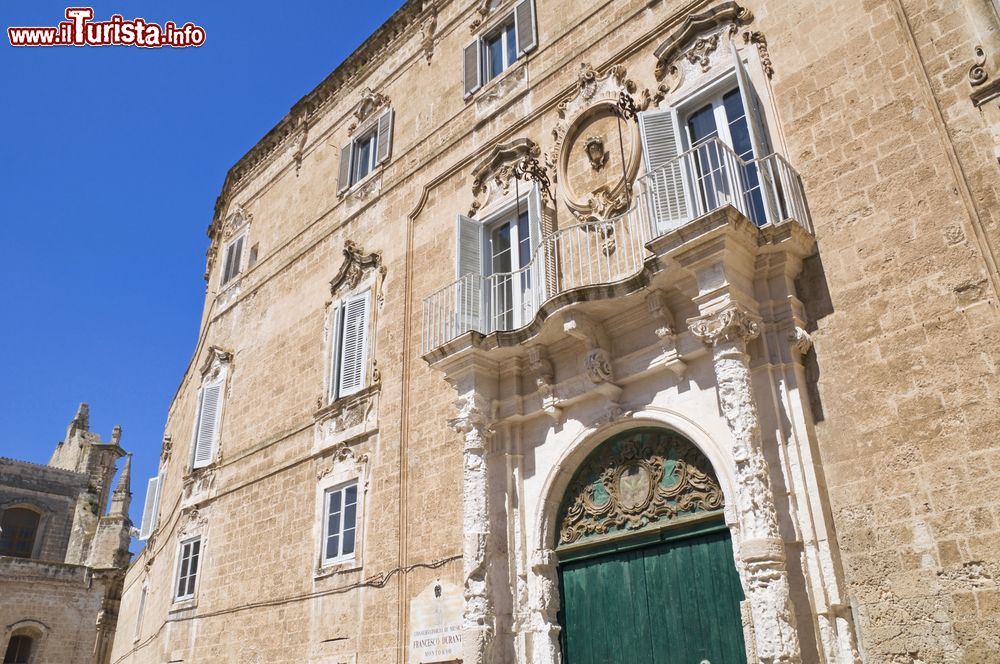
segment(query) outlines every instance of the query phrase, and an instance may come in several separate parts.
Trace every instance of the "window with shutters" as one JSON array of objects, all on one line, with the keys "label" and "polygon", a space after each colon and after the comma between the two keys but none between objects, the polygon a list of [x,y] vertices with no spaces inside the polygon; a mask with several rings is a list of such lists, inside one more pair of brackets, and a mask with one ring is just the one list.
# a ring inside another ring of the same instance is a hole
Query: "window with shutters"
[{"label": "window with shutters", "polygon": [[351,296],[334,305],[331,310],[328,385],[328,396],[330,402],[355,393],[366,387],[367,375],[369,330],[371,310],[370,289],[361,293]]},{"label": "window with shutters", "polygon": [[392,109],[387,109],[379,115],[375,121],[357,131],[352,140],[342,148],[338,184],[338,193],[343,193],[356,184],[366,179],[376,171],[378,167],[388,161],[391,154],[394,114]]},{"label": "window with shutters", "polygon": [[770,172],[759,168],[757,160],[770,155],[771,147],[763,106],[738,53],[733,46],[734,71],[675,101],[673,106],[645,112],[639,115],[649,192],[649,206],[659,232],[666,232],[735,200],[739,208],[759,227],[783,215],[778,202],[782,193],[780,183],[771,181]]},{"label": "window with shutters", "polygon": [[458,310],[466,329],[491,330],[513,330],[528,323],[537,307],[545,298],[544,287],[545,283],[544,266],[534,257],[541,239],[541,199],[537,184],[518,200],[508,200],[492,210],[485,210],[482,222],[459,214],[457,225],[457,246],[456,275],[460,282]]},{"label": "window with shutters", "polygon": [[229,283],[243,271],[245,248],[247,233],[243,232],[228,242],[225,249],[221,285],[225,285]]},{"label": "window with shutters", "polygon": [[195,594],[197,578],[202,551],[202,539],[198,537],[181,543],[178,556],[178,563],[174,597],[174,601],[180,601],[193,598]]},{"label": "window with shutters", "polygon": [[324,494],[324,515],[322,546],[323,548],[322,565],[353,559],[357,546],[359,494],[357,480],[344,485],[326,490]]},{"label": "window with shutters", "polygon": [[139,535],[140,540],[147,540],[155,529],[158,516],[158,509],[161,490],[163,482],[163,475],[161,471],[161,474],[148,480],[146,495],[143,508],[142,519]]},{"label": "window with shutters", "polygon": [[537,47],[537,37],[535,7],[534,0],[522,0],[515,5],[513,10],[494,21],[464,49],[464,86],[466,99],[482,86],[498,77],[524,55]]},{"label": "window with shutters", "polygon": [[203,384],[198,396],[198,407],[194,430],[194,438],[192,448],[191,467],[195,469],[203,467],[212,463],[215,456],[221,419],[225,381],[223,377]]}]

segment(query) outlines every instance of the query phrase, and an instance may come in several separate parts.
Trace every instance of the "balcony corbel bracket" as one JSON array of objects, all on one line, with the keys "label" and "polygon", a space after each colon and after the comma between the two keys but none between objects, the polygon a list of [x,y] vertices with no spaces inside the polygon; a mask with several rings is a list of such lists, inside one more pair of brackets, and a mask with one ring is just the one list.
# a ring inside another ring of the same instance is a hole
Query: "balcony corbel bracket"
[{"label": "balcony corbel bracket", "polygon": [[603,325],[583,314],[571,312],[563,315],[563,329],[565,333],[584,342],[587,350],[584,356],[584,368],[589,379],[595,385],[597,390],[606,396],[613,402],[617,402],[622,391],[621,387],[614,383],[612,360],[610,352],[610,339]]},{"label": "balcony corbel bracket", "polygon": [[537,390],[541,398],[542,410],[557,422],[561,421],[562,410],[559,399],[555,392],[556,383],[554,376],[554,370],[547,351],[544,347],[535,345],[528,348],[528,356],[529,366],[535,380]]},{"label": "balcony corbel bracket", "polygon": [[686,371],[686,363],[682,360],[677,348],[676,337],[678,332],[674,317],[669,307],[665,293],[661,290],[655,289],[647,297],[647,304],[650,314],[656,322],[654,332],[658,339],[663,354],[662,364],[679,378],[683,377]]}]

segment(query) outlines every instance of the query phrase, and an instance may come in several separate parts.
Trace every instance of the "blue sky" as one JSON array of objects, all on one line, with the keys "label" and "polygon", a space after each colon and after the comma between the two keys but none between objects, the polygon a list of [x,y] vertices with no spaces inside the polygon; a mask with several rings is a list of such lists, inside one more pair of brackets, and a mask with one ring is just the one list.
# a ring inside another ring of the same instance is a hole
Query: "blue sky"
[{"label": "blue sky", "polygon": [[96,21],[116,14],[162,24],[192,22],[206,29],[206,44],[190,49],[88,48],[11,48],[5,29],[10,26],[57,26],[68,4],[41,0],[5,0],[0,7],[0,127],[0,224],[3,252],[0,263],[0,455],[45,464],[82,400],[91,405],[91,428],[107,439],[115,423],[123,425],[122,445],[134,454],[132,519],[138,523],[147,478],[155,473],[167,408],[193,350],[204,296],[205,232],[227,169],[400,6],[403,0],[285,2],[281,3],[128,0],[93,4]]}]

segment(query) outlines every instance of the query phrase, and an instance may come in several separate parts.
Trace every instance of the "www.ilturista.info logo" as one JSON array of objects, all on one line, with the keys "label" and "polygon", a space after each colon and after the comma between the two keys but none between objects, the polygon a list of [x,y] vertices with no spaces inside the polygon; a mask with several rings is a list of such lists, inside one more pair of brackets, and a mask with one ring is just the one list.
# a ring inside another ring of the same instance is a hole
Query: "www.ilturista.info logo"
[{"label": "www.ilturista.info logo", "polygon": [[201,46],[205,42],[206,34],[203,28],[188,22],[181,26],[171,21],[161,25],[138,18],[127,20],[115,13],[108,21],[93,21],[94,11],[92,7],[70,7],[65,10],[66,20],[53,27],[11,27],[7,29],[10,44],[15,47],[64,46],[136,46],[146,48],[173,47],[177,48]]}]

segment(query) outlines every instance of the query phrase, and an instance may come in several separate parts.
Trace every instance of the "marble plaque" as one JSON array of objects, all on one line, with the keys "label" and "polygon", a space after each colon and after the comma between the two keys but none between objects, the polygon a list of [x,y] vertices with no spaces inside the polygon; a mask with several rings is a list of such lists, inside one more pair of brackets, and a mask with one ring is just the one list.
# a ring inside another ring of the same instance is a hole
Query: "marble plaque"
[{"label": "marble plaque", "polygon": [[462,657],[462,626],[463,598],[462,589],[455,584],[439,580],[430,584],[410,601],[410,615],[409,664],[419,664],[460,661]]}]

